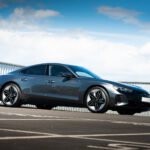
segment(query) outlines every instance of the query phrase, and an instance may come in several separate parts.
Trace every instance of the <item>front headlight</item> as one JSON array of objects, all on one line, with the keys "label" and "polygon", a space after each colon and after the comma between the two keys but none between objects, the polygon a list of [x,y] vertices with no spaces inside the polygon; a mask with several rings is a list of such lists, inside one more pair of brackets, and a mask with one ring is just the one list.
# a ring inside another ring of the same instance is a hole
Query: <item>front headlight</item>
[{"label": "front headlight", "polygon": [[133,90],[123,87],[121,87],[113,86],[115,90],[116,90],[121,93],[132,93],[133,91]]}]

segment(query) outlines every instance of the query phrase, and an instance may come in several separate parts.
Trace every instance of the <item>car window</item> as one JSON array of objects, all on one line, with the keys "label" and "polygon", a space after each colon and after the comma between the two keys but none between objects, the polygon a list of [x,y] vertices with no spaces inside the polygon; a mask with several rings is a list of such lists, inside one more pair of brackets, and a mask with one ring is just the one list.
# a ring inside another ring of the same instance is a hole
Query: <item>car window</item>
[{"label": "car window", "polygon": [[70,73],[70,71],[66,68],[62,66],[55,65],[53,66],[49,66],[49,72],[50,76],[53,76],[62,77],[63,74]]},{"label": "car window", "polygon": [[47,65],[38,65],[36,66],[35,66],[22,70],[21,73],[32,75],[47,75]]},{"label": "car window", "polygon": [[101,79],[101,78],[97,76],[97,75],[90,71],[85,68],[77,66],[70,66],[72,65],[69,66],[70,68],[77,76],[82,77],[90,78]]},{"label": "car window", "polygon": [[76,71],[76,74],[81,77],[86,77],[93,78],[91,75],[85,72],[80,71]]}]

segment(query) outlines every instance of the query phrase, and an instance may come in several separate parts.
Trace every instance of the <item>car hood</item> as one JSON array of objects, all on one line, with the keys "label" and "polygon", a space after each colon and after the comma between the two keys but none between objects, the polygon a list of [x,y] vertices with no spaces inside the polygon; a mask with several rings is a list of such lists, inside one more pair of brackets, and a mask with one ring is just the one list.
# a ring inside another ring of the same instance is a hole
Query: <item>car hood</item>
[{"label": "car hood", "polygon": [[142,88],[138,86],[125,83],[116,82],[107,80],[103,80],[103,82],[114,85],[115,86],[122,87],[134,90],[135,91],[136,91],[148,94],[148,92]]}]

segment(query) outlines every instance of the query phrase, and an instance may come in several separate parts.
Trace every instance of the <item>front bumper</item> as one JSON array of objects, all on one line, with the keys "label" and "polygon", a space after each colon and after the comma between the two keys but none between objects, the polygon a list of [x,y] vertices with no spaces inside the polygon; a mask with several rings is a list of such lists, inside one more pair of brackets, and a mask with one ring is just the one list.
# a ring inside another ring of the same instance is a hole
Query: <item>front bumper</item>
[{"label": "front bumper", "polygon": [[144,96],[146,95],[136,95],[138,94],[134,95],[135,94],[131,95],[127,95],[121,94],[120,95],[116,95],[115,99],[116,101],[116,105],[117,107],[122,106],[132,106],[134,107],[139,106],[143,107],[141,106],[146,106],[150,107],[150,95]]},{"label": "front bumper", "polygon": [[109,85],[108,84],[107,89],[109,89],[110,103],[110,108],[112,109],[118,107],[123,107],[140,108],[146,108],[144,107],[150,108],[150,95],[147,91],[143,90],[134,90],[134,88],[132,92],[124,91],[119,91],[111,85]]}]

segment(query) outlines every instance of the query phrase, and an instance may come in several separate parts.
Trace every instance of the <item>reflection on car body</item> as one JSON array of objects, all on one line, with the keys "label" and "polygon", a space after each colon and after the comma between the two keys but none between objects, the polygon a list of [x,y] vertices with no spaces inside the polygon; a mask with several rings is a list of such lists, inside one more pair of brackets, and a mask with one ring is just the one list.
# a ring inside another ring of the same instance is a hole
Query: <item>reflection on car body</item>
[{"label": "reflection on car body", "polygon": [[121,114],[129,114],[131,115],[135,113],[149,110],[150,102],[150,98],[149,93],[142,88],[126,84],[105,80],[99,77],[90,71],[82,67],[64,64],[52,63],[48,63],[44,64],[40,64],[22,68],[18,70],[5,75],[0,76],[0,80],[1,100],[5,106],[9,106],[11,107],[15,106],[19,106],[24,103],[35,104],[39,108],[52,108],[59,105],[68,106],[73,106],[86,107],[92,112],[99,113],[103,113],[109,110],[114,110]]}]

